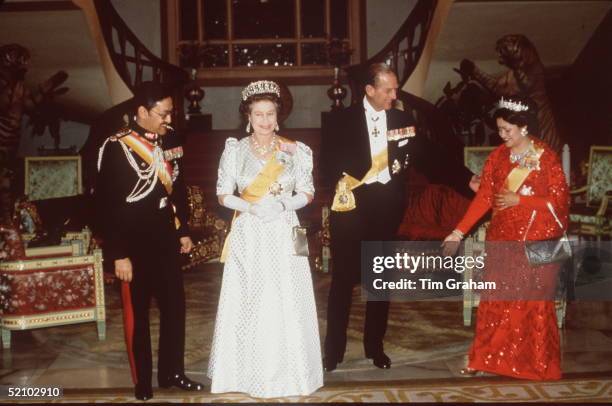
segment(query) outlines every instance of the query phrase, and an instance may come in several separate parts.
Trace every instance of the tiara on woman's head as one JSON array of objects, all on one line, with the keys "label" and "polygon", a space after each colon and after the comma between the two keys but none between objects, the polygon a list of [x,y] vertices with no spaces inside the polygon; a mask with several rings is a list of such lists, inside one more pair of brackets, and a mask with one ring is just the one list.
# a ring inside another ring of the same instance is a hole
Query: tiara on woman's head
[{"label": "tiara on woman's head", "polygon": [[502,108],[510,110],[515,112],[528,111],[529,109],[528,105],[523,104],[520,102],[516,102],[509,100],[505,100],[502,96],[497,105],[499,107],[497,108]]},{"label": "tiara on woman's head", "polygon": [[271,81],[263,80],[259,80],[261,81],[252,82],[242,90],[242,100],[245,101],[250,97],[254,95],[263,94],[274,94],[280,98],[280,87],[275,82]]}]

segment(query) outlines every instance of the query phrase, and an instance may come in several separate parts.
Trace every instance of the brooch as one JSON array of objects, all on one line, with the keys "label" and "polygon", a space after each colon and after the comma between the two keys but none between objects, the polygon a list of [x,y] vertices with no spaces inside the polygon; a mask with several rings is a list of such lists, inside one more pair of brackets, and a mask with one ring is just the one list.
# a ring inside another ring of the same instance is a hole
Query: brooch
[{"label": "brooch", "polygon": [[531,196],[534,194],[533,190],[534,189],[530,186],[523,185],[520,190],[519,193],[520,195],[525,196]]},{"label": "brooch", "polygon": [[287,153],[282,151],[278,151],[275,156],[277,160],[280,164],[284,166],[288,166],[292,161],[292,157],[291,155]]},{"label": "brooch", "polygon": [[270,185],[269,190],[270,194],[274,195],[272,196],[277,196],[281,194],[283,190],[283,188],[281,184],[277,182],[275,182]]}]

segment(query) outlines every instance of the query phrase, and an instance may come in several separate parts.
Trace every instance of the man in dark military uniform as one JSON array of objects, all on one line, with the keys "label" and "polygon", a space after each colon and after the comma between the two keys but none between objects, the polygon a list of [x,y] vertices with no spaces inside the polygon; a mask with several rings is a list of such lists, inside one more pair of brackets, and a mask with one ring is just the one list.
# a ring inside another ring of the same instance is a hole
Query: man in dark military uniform
[{"label": "man in dark military uniform", "polygon": [[106,139],[99,150],[98,165],[99,173],[95,189],[95,194],[105,259],[113,262],[115,275],[121,280],[127,345],[137,399],[145,400],[152,397],[152,359],[149,326],[149,305],[152,297],[156,298],[160,312],[160,330],[158,364],[158,382],[160,387],[175,386],[185,390],[202,390],[202,385],[187,378],[184,373],[185,319],[185,296],[180,264],[180,253],[189,253],[193,244],[188,234],[186,192],[178,164],[182,151],[177,143],[170,149],[162,151],[162,142],[174,136],[170,127],[173,105],[169,90],[159,84],[145,81],[135,92],[133,111],[129,126]]}]

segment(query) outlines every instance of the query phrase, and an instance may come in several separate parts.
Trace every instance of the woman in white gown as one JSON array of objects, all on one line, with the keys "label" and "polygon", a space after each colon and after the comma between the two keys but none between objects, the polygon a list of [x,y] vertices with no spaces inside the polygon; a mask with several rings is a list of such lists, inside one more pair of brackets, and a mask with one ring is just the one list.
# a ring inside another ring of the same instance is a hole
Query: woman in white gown
[{"label": "woman in white gown", "polygon": [[[295,211],[310,203],[314,194],[312,171],[312,151],[305,144],[288,140],[278,136],[277,118],[280,107],[280,88],[271,80],[250,83],[242,92],[241,112],[248,120],[247,131],[251,135],[240,140],[228,138],[219,164],[217,194],[222,205],[235,210],[236,215],[224,250],[226,257],[218,309],[208,369],[212,393],[243,392],[255,397],[272,397],[309,395],[323,385],[323,375],[316,309],[312,281],[307,256],[296,256],[291,231],[299,222]],[[236,188],[240,197],[234,195]]]}]

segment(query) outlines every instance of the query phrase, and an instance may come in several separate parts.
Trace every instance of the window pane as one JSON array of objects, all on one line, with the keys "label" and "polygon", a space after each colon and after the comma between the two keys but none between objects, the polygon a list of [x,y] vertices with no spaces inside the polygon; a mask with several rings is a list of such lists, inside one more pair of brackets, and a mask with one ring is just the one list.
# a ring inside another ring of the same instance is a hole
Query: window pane
[{"label": "window pane", "polygon": [[302,65],[327,65],[326,44],[324,43],[310,43],[306,44],[302,44]]},{"label": "window pane", "polygon": [[249,38],[295,38],[295,0],[232,0],[234,37],[238,39]]},{"label": "window pane", "polygon": [[180,25],[180,40],[196,40],[198,35],[197,10],[197,0],[181,0],[179,3],[180,11],[179,9]]},{"label": "window pane", "polygon": [[348,38],[348,0],[333,0],[330,2],[331,14],[330,18],[331,20],[331,37],[334,38],[343,39]]},{"label": "window pane", "polygon": [[326,37],[325,28],[325,0],[302,0],[301,5],[302,38]]},{"label": "window pane", "polygon": [[296,63],[296,46],[293,44],[266,44],[262,45],[234,45],[234,66],[246,66],[250,67],[257,66],[269,67],[294,66]]},{"label": "window pane", "polygon": [[204,39],[227,39],[227,17],[226,0],[203,0],[202,13],[203,14],[202,19],[204,23],[203,27],[204,35]]},{"label": "window pane", "polygon": [[228,46],[224,45],[204,45],[193,43],[187,43],[181,45],[179,48],[180,62],[180,67],[227,67],[229,64],[229,57]]},{"label": "window pane", "polygon": [[201,66],[206,67],[225,67],[229,66],[229,51],[227,45],[205,45],[201,47],[200,54]]}]

